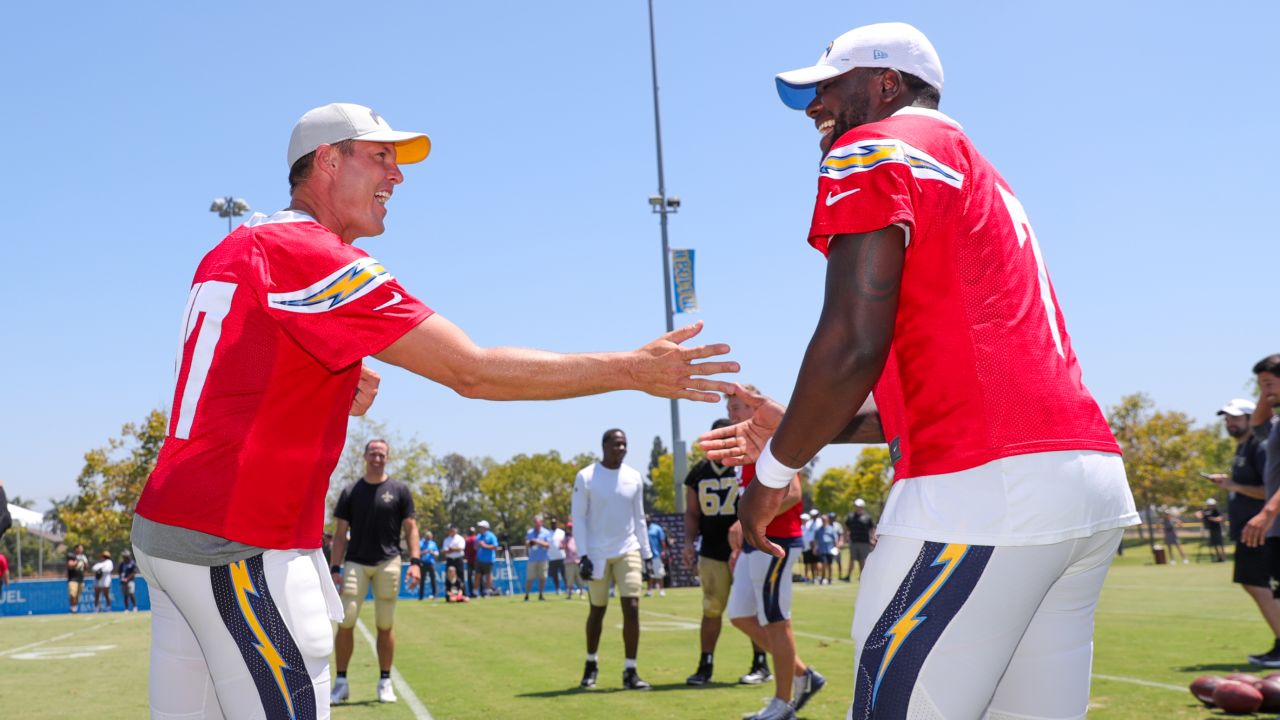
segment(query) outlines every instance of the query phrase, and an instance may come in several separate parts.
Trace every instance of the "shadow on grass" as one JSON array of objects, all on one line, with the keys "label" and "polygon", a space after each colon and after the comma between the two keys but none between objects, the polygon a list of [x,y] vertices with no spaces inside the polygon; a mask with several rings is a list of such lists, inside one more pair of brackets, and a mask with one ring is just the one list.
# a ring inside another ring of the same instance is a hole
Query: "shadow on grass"
[{"label": "shadow on grass", "polygon": [[[681,681],[680,683],[654,684],[646,691],[630,690],[620,687],[599,687],[584,689],[576,686],[571,688],[519,694],[514,697],[527,698],[552,698],[582,694],[647,693],[665,692],[676,690],[690,690],[694,689]],[[712,683],[705,687],[734,687],[735,685],[728,683]]]},{"label": "shadow on grass", "polygon": [[1262,667],[1245,663],[1209,663],[1205,664],[1188,665],[1176,669],[1182,672],[1197,672],[1208,671],[1219,672],[1223,671],[1245,673],[1261,676],[1280,671],[1276,668]]}]

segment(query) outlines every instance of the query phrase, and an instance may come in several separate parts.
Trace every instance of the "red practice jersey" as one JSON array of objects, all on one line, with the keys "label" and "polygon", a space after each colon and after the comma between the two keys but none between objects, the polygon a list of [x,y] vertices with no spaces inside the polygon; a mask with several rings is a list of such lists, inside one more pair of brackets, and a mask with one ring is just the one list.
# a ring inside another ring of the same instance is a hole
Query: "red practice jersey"
[{"label": "red practice jersey", "polygon": [[364,357],[380,352],[433,312],[400,286],[381,264],[307,216],[285,211],[264,222],[239,227],[205,256],[196,271],[184,314],[169,430],[157,462],[138,503],[137,512],[148,519],[267,549],[312,549],[320,546],[326,493],[332,473],[345,442],[347,421]]},{"label": "red practice jersey", "polygon": [[[794,506],[784,511],[772,520],[766,528],[766,536],[772,538],[797,538],[803,535],[800,517],[803,511],[801,502],[797,502]],[[756,476],[755,464],[742,465],[740,476],[740,487],[744,492]]]},{"label": "red practice jersey", "polygon": [[873,391],[895,466],[895,479],[960,471],[1018,454],[1070,450],[1121,452],[1098,405],[1082,382],[1080,369],[1034,231],[1020,202],[992,165],[983,158],[956,123],[937,111],[909,108],[886,119],[854,128],[837,140],[820,167],[817,202],[808,241],[826,255],[831,235],[872,232],[895,224],[906,228],[907,246],[892,344],[884,371]]}]

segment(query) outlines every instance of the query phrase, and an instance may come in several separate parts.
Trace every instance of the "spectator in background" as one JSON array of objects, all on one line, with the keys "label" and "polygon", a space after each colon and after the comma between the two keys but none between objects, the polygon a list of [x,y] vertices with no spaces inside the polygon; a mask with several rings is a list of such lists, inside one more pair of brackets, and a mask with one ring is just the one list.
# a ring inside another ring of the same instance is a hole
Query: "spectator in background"
[{"label": "spectator in background", "polygon": [[552,536],[551,532],[543,526],[543,518],[540,513],[533,517],[534,527],[528,530],[526,537],[527,554],[528,558],[526,568],[526,583],[524,601],[529,602],[531,588],[536,580],[539,592],[538,599],[541,601],[545,600],[544,589],[546,581],[549,558],[549,552]]},{"label": "spectator in background", "polygon": [[[111,612],[111,602],[110,591],[114,566],[111,554],[108,550],[102,550],[100,562],[93,564],[94,586],[94,612]],[[101,601],[101,610],[99,609]]]},{"label": "spectator in background", "polygon": [[[466,577],[465,577],[467,593],[470,597],[476,597],[478,591],[476,578],[477,552],[476,544],[477,536],[476,527],[472,526],[468,530],[465,540]],[[488,522],[482,521],[486,527]]]},{"label": "spectator in background", "polygon": [[814,582],[817,563],[816,556],[813,550],[817,522],[815,517],[817,512],[809,513],[802,513],[800,517],[802,533],[802,562],[804,570],[804,582],[809,583]]},{"label": "spectator in background", "polygon": [[466,543],[464,537],[460,534],[457,525],[450,524],[446,537],[443,541],[442,551],[447,567],[455,568],[458,578],[464,583],[464,592],[469,595],[465,586],[465,580],[467,573],[465,554]]},{"label": "spectator in background", "polygon": [[70,612],[77,613],[79,605],[80,596],[83,589],[85,574],[89,566],[88,558],[84,553],[84,548],[83,544],[77,544],[67,558],[67,569],[69,604]]},{"label": "spectator in background", "polygon": [[476,570],[472,588],[473,596],[478,593],[481,598],[497,594],[493,586],[492,571],[499,545],[497,536],[491,531],[489,521],[481,520],[478,524],[481,530],[474,543],[475,551],[475,562]]},{"label": "spectator in background", "polygon": [[[1272,591],[1272,574],[1265,547],[1251,547],[1240,540],[1244,525],[1263,508],[1265,500],[1264,472],[1266,459],[1264,444],[1250,429],[1251,418],[1257,407],[1255,403],[1246,399],[1232,399],[1216,413],[1222,417],[1228,435],[1236,440],[1237,444],[1230,474],[1216,473],[1207,477],[1228,493],[1227,519],[1230,525],[1230,537],[1235,543],[1233,558],[1233,582],[1240,585],[1255,603],[1280,645],[1280,605]],[[1221,534],[1221,519],[1217,524]]]},{"label": "spectator in background", "polygon": [[816,560],[817,583],[830,585],[832,581],[832,555],[836,552],[838,536],[830,518],[819,513],[816,520],[817,526],[814,532],[814,552]]},{"label": "spectator in background", "polygon": [[548,550],[548,585],[555,582],[555,593],[558,595],[562,588],[568,594],[569,588],[565,573],[565,531],[558,526],[557,518],[550,518],[549,525],[551,533],[551,538]]},{"label": "spectator in background", "polygon": [[627,450],[627,438],[622,430],[614,428],[605,432],[602,439],[602,460],[580,470],[575,477],[571,510],[580,544],[582,576],[588,580],[589,612],[586,628],[586,660],[580,688],[595,687],[598,674],[598,650],[609,599],[609,586],[615,584],[623,616],[624,668],[622,686],[628,690],[648,690],[651,686],[638,676],[637,658],[640,633],[639,610],[640,594],[643,588],[642,565],[652,554],[644,519],[643,498],[644,480],[638,471],[623,463]]},{"label": "spectator in background", "polygon": [[573,524],[571,521],[566,523],[564,530],[564,543],[566,578],[566,599],[573,599],[575,590],[576,590],[578,597],[582,597],[585,590],[585,584],[580,576],[579,553],[573,533]]},{"label": "spectator in background", "polygon": [[850,565],[842,580],[849,583],[855,562],[858,568],[860,578],[866,561],[875,542],[875,531],[876,523],[873,517],[867,512],[865,502],[861,497],[854,500],[854,510],[846,517],[845,530],[847,536],[846,541],[850,549]]},{"label": "spectator in background", "polygon": [[419,600],[423,599],[426,586],[429,578],[431,590],[430,598],[434,601],[437,595],[437,583],[436,562],[440,552],[431,530],[424,530],[420,542],[420,552],[419,561],[421,568],[421,575],[422,579],[419,585]]},{"label": "spectator in background", "polygon": [[7,496],[4,489],[3,483],[0,483],[0,538],[3,538],[4,535],[12,525],[12,520],[11,515],[8,510]]},{"label": "spectator in background", "polygon": [[0,553],[0,594],[2,594],[6,585],[11,581],[9,564],[6,556],[2,553]]},{"label": "spectator in background", "polygon": [[1208,497],[1205,504],[1205,508],[1197,514],[1204,526],[1208,540],[1208,544],[1213,555],[1213,562],[1225,562],[1225,554],[1222,525],[1223,517],[1217,506],[1217,499]]},{"label": "spectator in background", "polygon": [[[1248,520],[1241,534],[1242,543],[1251,547],[1262,549],[1269,560],[1270,576],[1273,589],[1280,580],[1280,523],[1274,522],[1280,510],[1280,439],[1280,426],[1276,421],[1274,409],[1280,402],[1280,353],[1263,358],[1253,368],[1260,390],[1260,397],[1252,416],[1253,434],[1264,445],[1265,459],[1263,474],[1266,502],[1254,517]],[[1275,644],[1270,652],[1259,655],[1251,655],[1248,659],[1253,664],[1269,667],[1280,667],[1280,631],[1277,631]]]},{"label": "spectator in background", "polygon": [[652,516],[646,513],[645,517],[652,556],[647,564],[648,576],[648,588],[645,593],[645,597],[651,597],[655,588],[659,591],[659,595],[665,597],[664,579],[666,575],[664,556],[668,555],[670,544],[666,531],[661,525],[652,521]]},{"label": "spectator in background", "polygon": [[1184,564],[1189,563],[1177,533],[1177,529],[1180,523],[1180,519],[1173,509],[1169,508],[1164,510],[1161,515],[1164,540],[1167,550],[1169,564],[1176,564],[1172,551],[1176,549]]},{"label": "spectator in background", "polygon": [[836,536],[834,548],[831,550],[827,560],[828,565],[835,564],[835,573],[828,572],[828,575],[832,577],[840,577],[844,575],[842,559],[842,551],[844,546],[845,536],[845,530],[838,520],[836,512],[830,510],[827,514],[827,522],[835,531]]},{"label": "spectator in background", "polygon": [[130,550],[126,549],[121,554],[122,561],[119,570],[120,584],[125,612],[137,612],[136,588],[135,584],[138,568]]},{"label": "spectator in background", "polygon": [[445,580],[445,597],[447,603],[466,603],[470,600],[464,590],[464,584],[459,573],[457,564],[448,564],[446,569]]}]

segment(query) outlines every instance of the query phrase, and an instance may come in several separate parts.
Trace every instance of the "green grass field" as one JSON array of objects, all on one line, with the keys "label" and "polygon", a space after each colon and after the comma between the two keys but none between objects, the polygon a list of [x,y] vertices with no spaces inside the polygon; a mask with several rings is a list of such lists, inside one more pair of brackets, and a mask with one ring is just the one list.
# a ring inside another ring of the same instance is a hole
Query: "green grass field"
[{"label": "green grass field", "polygon": [[[491,599],[461,606],[405,601],[397,610],[397,669],[435,719],[559,717],[577,720],[635,718],[736,718],[763,705],[771,690],[733,684],[749,663],[749,647],[742,635],[727,625],[717,652],[717,684],[703,688],[686,688],[683,680],[696,666],[700,594],[696,589],[670,590],[665,598],[642,598],[641,675],[655,686],[648,694],[620,691],[622,662],[619,611],[611,606],[601,653],[601,683],[593,692],[576,689],[582,666],[585,601],[559,598],[525,604],[518,598]],[[1091,718],[1102,720],[1196,719],[1222,716],[1199,706],[1184,688],[1199,674],[1246,670],[1244,655],[1265,650],[1270,640],[1262,620],[1246,595],[1230,582],[1230,564],[1150,565],[1150,553],[1138,546],[1117,561],[1108,578],[1098,611]],[[135,614],[0,618],[0,715],[27,720],[62,718],[91,709],[97,720],[146,717],[149,615]],[[842,718],[850,696],[852,648],[848,633],[858,584],[796,588],[794,616],[801,656],[829,677],[829,685],[801,714],[807,718]],[[352,702],[333,710],[334,719],[416,717],[403,696],[397,705],[378,705],[373,696],[378,671],[369,644],[359,635],[351,670]],[[362,614],[364,625],[373,628],[371,603]]]}]

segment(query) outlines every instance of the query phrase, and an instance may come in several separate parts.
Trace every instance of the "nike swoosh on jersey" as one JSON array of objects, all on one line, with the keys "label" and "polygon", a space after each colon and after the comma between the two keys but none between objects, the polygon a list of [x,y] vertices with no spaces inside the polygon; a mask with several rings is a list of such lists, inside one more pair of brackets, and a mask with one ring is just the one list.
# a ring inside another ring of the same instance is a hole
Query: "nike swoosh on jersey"
[{"label": "nike swoosh on jersey", "polygon": [[372,309],[375,312],[399,303],[402,299],[402,295],[396,291],[393,291],[393,298],[390,300]]},{"label": "nike swoosh on jersey", "polygon": [[862,188],[857,188],[837,194],[833,194],[829,192],[825,202],[827,206],[831,206],[843,198],[860,191]]}]

